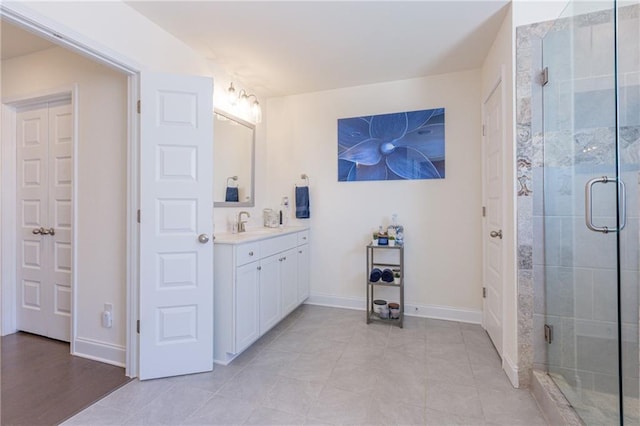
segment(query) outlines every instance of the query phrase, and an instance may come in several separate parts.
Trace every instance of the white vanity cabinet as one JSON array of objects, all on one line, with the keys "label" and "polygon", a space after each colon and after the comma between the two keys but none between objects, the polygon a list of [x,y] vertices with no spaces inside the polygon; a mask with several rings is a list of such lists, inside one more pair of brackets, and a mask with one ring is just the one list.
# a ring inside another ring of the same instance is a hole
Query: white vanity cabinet
[{"label": "white vanity cabinet", "polygon": [[214,248],[214,359],[216,363],[227,364],[303,302],[309,295],[309,264],[308,245],[309,233],[306,228],[288,228],[283,231],[254,235],[250,232],[239,234],[216,236]]}]

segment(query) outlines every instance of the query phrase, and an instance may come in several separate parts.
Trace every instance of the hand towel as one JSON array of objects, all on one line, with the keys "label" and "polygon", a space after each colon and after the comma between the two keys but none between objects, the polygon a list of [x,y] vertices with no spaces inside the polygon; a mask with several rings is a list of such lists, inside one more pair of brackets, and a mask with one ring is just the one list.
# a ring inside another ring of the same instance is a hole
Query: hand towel
[{"label": "hand towel", "polygon": [[301,186],[295,188],[296,204],[296,218],[302,219],[303,218],[310,218],[309,197],[309,186]]},{"label": "hand towel", "polygon": [[238,187],[229,187],[229,185],[226,189],[226,193],[225,200],[227,202],[238,202],[239,200],[239,194]]},{"label": "hand towel", "polygon": [[382,272],[381,270],[377,268],[373,268],[371,272],[370,273],[369,281],[374,282],[375,282],[379,281],[382,276]]},{"label": "hand towel", "polygon": [[393,282],[394,280],[393,272],[389,269],[384,269],[382,272],[381,277],[382,281],[389,283]]}]

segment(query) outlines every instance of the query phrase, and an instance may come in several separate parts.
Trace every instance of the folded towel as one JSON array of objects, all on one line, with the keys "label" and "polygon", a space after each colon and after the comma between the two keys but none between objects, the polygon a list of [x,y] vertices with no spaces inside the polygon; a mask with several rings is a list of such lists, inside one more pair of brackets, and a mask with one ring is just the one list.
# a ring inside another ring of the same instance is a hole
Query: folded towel
[{"label": "folded towel", "polygon": [[228,187],[226,188],[226,192],[225,201],[228,202],[238,202],[239,200],[239,192],[238,187]]},{"label": "folded towel", "polygon": [[376,282],[379,281],[382,276],[382,272],[380,269],[376,268],[375,268],[371,271],[369,280],[372,282]]},{"label": "folded towel", "polygon": [[296,218],[310,218],[309,197],[309,186],[301,186],[295,188],[296,204]]},{"label": "folded towel", "polygon": [[393,272],[389,269],[384,269],[382,272],[381,277],[382,281],[387,282],[389,283],[394,281],[394,277]]}]

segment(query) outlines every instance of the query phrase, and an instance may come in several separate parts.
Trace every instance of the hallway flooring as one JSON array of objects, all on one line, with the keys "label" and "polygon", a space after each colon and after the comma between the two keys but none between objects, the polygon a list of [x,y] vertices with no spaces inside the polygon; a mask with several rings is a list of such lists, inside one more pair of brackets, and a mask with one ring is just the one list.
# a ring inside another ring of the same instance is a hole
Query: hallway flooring
[{"label": "hallway flooring", "polygon": [[312,424],[335,425],[343,424],[488,425],[546,425],[545,421],[529,390],[513,388],[501,368],[499,359],[484,330],[478,325],[410,317],[406,317],[404,330],[384,323],[365,324],[364,312],[304,305],[295,311],[227,367],[216,365],[213,372],[143,382],[133,381],[67,421],[64,425],[113,424],[131,425],[154,424],[187,425],[235,424],[291,425]]},{"label": "hallway flooring", "polygon": [[3,426],[26,425],[30,426],[58,424],[129,381],[122,368],[70,355],[68,343],[22,332],[1,337],[1,387],[0,422]]}]

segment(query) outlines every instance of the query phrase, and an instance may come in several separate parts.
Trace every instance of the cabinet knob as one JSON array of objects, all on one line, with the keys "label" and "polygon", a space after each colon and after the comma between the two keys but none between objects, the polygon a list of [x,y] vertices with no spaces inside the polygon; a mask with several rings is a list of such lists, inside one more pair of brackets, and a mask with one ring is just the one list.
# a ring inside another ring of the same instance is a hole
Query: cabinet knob
[{"label": "cabinet knob", "polygon": [[301,254],[303,253],[302,250],[299,250],[298,253]]},{"label": "cabinet knob", "polygon": [[252,252],[251,250],[248,254],[250,255],[248,256],[253,256],[254,254],[253,250]]},{"label": "cabinet knob", "polygon": [[257,266],[257,270],[260,271],[262,269],[261,266]]}]

